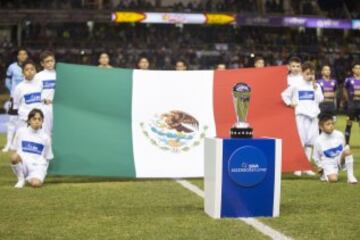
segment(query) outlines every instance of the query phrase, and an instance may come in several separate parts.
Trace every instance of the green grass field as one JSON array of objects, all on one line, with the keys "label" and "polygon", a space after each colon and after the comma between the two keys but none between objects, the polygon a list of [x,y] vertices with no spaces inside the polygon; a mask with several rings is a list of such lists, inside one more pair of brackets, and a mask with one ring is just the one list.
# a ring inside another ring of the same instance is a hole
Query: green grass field
[{"label": "green grass field", "polygon": [[[203,212],[203,199],[184,188],[172,180],[125,180],[97,178],[59,177],[48,177],[45,186],[40,189],[33,189],[29,187],[22,189],[14,189],[15,179],[11,171],[8,159],[10,155],[1,153],[0,158],[0,239],[154,239],[266,239],[268,238],[241,221],[234,219],[213,220]],[[291,175],[284,175],[282,185],[280,217],[275,219],[261,218],[260,220],[275,229],[295,239],[359,239],[360,235],[360,184],[354,185],[346,184],[346,173],[341,173],[340,182],[335,184],[322,183],[315,177],[304,177],[298,178]],[[354,124],[352,134],[351,144],[355,159],[355,173],[360,178],[360,128]],[[344,129],[344,117],[339,117],[337,123],[340,130]],[[202,188],[203,184],[202,178],[189,180]],[[4,145],[5,137],[0,135],[0,146]]]}]

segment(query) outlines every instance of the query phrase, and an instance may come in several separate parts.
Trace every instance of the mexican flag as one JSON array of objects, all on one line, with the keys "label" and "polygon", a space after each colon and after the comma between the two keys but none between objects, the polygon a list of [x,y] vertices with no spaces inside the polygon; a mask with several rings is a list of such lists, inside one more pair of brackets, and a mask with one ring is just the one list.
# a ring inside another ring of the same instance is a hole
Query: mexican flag
[{"label": "mexican flag", "polygon": [[236,121],[231,88],[238,82],[248,83],[252,89],[248,117],[248,121],[254,129],[254,137],[274,137],[283,139],[283,171],[304,170],[310,168],[301,146],[296,127],[294,112],[282,103],[280,94],[286,87],[287,68],[282,66],[259,69],[250,68],[220,71],[149,71],[113,68],[109,69],[87,66],[58,63],[57,68],[57,82],[54,107],[53,149],[55,157],[50,164],[49,173],[55,175],[101,176],[153,178],[202,177],[204,173],[204,137],[229,137],[229,130]]}]

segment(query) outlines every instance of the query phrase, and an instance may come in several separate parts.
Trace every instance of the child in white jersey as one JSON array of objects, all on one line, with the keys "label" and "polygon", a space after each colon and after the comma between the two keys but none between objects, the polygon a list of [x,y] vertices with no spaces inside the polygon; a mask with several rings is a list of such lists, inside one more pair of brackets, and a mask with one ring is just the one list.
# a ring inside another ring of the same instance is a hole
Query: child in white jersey
[{"label": "child in white jersey", "polygon": [[321,173],[321,180],[331,182],[338,182],[338,173],[339,169],[347,170],[347,179],[348,183],[354,184],[358,182],[353,173],[353,164],[354,160],[348,145],[345,145],[345,139],[343,133],[339,131],[334,128],[334,120],[332,115],[328,113],[323,113],[319,115],[319,125],[322,132],[315,142],[314,148],[314,152],[313,157],[315,162],[319,169],[319,173]]},{"label": "child in white jersey", "polygon": [[42,104],[41,103],[41,87],[34,79],[36,72],[35,64],[31,60],[27,60],[27,61],[23,63],[22,68],[23,70],[24,80],[16,86],[14,93],[14,109],[16,109],[18,113],[18,121],[17,126],[18,128],[26,126],[26,122],[28,117],[29,112],[34,108],[40,108]]},{"label": "child in white jersey", "polygon": [[[319,103],[323,101],[323,96],[320,85],[315,82],[315,66],[310,62],[305,62],[302,66],[302,75],[304,80],[302,84],[290,86],[284,91],[281,94],[283,100],[286,105],[290,107],[295,108],[296,119],[299,136],[305,151],[307,157],[310,162],[311,160],[311,153],[313,144],[319,133],[317,116],[320,112]],[[304,172],[308,175],[315,175],[315,173],[311,171]],[[299,176],[301,175],[301,171],[297,171],[293,174]]]},{"label": "child in white jersey", "polygon": [[17,182],[14,188],[20,188],[24,187],[26,181],[28,181],[32,187],[41,187],[46,176],[49,163],[53,156],[50,137],[41,129],[44,117],[43,112],[39,109],[32,109],[28,115],[27,124],[29,126],[18,129],[15,138],[14,143],[11,149],[15,151],[11,157],[11,162],[13,171],[17,178]]},{"label": "child in white jersey", "polygon": [[53,53],[49,51],[45,51],[40,54],[40,62],[43,70],[36,74],[35,78],[38,82],[42,88],[41,95],[41,100],[43,104],[42,109],[45,117],[44,121],[43,126],[44,131],[50,136],[52,131],[53,121],[53,102],[55,91],[56,82],[55,61],[55,57]]},{"label": "child in white jersey", "polygon": [[289,59],[288,68],[289,72],[287,78],[288,87],[289,86],[296,86],[303,83],[303,77],[301,73],[302,72],[301,65],[301,59],[297,57],[292,57]]}]

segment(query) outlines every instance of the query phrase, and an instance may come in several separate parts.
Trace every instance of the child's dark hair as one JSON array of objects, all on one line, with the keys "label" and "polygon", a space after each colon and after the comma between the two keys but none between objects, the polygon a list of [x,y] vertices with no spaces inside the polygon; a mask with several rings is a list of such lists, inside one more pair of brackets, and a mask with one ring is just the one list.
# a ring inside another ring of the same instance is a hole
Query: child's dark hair
[{"label": "child's dark hair", "polygon": [[360,62],[358,61],[354,61],[351,66],[352,66],[353,69],[356,65],[359,65],[360,67]]},{"label": "child's dark hair", "polygon": [[24,70],[26,65],[30,65],[29,64],[33,65],[36,70],[36,66],[34,62],[35,61],[33,61],[30,59],[26,60],[22,65],[22,70]]},{"label": "child's dark hair", "polygon": [[305,61],[302,65],[302,71],[305,71],[309,69],[309,70],[314,71],[315,71],[315,66],[312,62],[308,61],[306,63]]},{"label": "child's dark hair", "polygon": [[320,113],[318,116],[319,121],[319,125],[321,125],[325,122],[329,120],[333,120],[334,118],[334,116],[332,114],[328,113]]},{"label": "child's dark hair", "polygon": [[142,59],[145,59],[149,64],[150,67],[150,60],[147,56],[143,55],[139,55],[141,56],[139,57],[137,62],[136,63],[136,68],[138,68],[140,63]]},{"label": "child's dark hair", "polygon": [[40,57],[40,61],[43,62],[45,58],[49,57],[53,57],[55,60],[55,56],[54,53],[48,50],[44,50],[46,51],[41,52]]},{"label": "child's dark hair", "polygon": [[42,120],[44,120],[44,116],[43,112],[39,109],[37,108],[35,108],[31,110],[28,115],[27,123],[28,127],[30,125],[30,121],[37,113],[41,116]]},{"label": "child's dark hair", "polygon": [[17,56],[21,51],[23,51],[27,54],[28,54],[27,50],[23,47],[19,47],[16,52]]},{"label": "child's dark hair", "polygon": [[301,59],[298,57],[291,57],[288,62],[289,62],[289,64],[293,62],[297,63],[301,63]]}]

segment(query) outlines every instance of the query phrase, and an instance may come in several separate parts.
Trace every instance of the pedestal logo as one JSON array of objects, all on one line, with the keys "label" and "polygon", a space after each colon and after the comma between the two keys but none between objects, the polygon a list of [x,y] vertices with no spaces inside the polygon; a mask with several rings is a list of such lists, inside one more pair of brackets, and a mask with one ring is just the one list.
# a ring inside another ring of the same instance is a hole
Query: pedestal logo
[{"label": "pedestal logo", "polygon": [[263,151],[255,147],[251,146],[244,146],[235,150],[230,157],[228,163],[228,173],[231,179],[237,184],[246,187],[250,187],[258,184],[263,181],[267,173],[268,168],[267,165],[267,159]]}]

